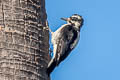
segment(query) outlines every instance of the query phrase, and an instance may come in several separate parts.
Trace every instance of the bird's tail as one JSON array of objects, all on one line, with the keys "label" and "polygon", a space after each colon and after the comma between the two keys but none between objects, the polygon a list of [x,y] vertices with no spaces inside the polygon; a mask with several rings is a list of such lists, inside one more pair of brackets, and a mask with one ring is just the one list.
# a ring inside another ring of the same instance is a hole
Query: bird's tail
[{"label": "bird's tail", "polygon": [[55,59],[52,59],[49,63],[47,68],[47,72],[48,76],[49,76],[51,72],[55,69],[57,63]]},{"label": "bird's tail", "polygon": [[54,45],[53,48],[54,48],[53,53],[53,57],[50,61],[47,68],[47,73],[49,77],[50,74],[55,68],[58,64],[57,57],[59,56],[55,53],[57,53],[57,45]]}]

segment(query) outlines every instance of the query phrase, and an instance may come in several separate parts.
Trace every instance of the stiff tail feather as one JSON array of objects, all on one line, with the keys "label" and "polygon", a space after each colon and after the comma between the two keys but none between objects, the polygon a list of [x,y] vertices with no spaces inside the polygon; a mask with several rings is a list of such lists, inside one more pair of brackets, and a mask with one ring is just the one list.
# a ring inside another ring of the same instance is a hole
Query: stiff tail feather
[{"label": "stiff tail feather", "polygon": [[47,72],[48,76],[49,76],[51,72],[55,69],[57,62],[56,63],[55,59],[54,59],[50,61],[47,68]]}]

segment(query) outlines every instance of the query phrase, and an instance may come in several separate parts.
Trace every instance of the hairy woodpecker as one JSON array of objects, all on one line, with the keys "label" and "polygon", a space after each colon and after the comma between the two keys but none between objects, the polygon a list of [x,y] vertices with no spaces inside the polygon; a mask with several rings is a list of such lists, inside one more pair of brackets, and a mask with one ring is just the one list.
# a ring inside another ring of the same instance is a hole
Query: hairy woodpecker
[{"label": "hairy woodpecker", "polygon": [[80,28],[82,27],[83,23],[83,19],[80,15],[76,14],[72,15],[71,17],[67,18],[60,18],[63,20],[67,21],[67,24],[62,25],[61,27],[54,32],[52,32],[49,28],[49,30],[51,33],[52,38],[51,41],[53,45],[53,56],[51,60],[48,65],[47,70],[48,75],[50,75],[50,73],[54,70],[56,66],[58,66],[61,62],[62,61],[66,58],[75,47],[77,44],[79,40],[80,34]]}]

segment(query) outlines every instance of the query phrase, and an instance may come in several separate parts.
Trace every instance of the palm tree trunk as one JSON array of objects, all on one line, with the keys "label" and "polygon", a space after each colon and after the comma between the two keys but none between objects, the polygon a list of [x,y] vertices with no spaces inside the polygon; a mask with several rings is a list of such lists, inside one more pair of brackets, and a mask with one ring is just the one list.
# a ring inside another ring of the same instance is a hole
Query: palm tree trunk
[{"label": "palm tree trunk", "polygon": [[0,80],[49,80],[49,78],[46,72],[46,70],[49,59],[48,52],[49,54],[49,35],[48,30],[44,27],[46,27],[46,20],[47,16],[46,15],[45,4],[45,0],[0,0]]}]

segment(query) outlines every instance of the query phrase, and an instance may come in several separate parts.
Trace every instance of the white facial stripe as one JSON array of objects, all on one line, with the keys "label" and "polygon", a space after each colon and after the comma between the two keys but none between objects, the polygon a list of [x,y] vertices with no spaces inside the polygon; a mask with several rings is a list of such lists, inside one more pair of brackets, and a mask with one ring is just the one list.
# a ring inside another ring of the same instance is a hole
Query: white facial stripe
[{"label": "white facial stripe", "polygon": [[77,17],[75,18],[82,19],[80,18],[82,17],[73,15],[72,17]]}]

